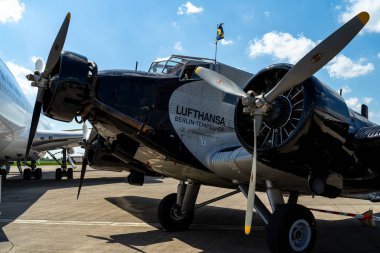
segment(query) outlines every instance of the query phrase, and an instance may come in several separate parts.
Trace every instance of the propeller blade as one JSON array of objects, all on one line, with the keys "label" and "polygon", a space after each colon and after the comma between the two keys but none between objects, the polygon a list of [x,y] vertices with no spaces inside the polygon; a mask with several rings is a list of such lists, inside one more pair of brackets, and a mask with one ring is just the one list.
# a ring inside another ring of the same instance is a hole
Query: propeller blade
[{"label": "propeller blade", "polygon": [[45,63],[44,63],[43,59],[39,58],[38,57],[35,63],[35,70],[39,72],[39,73],[43,73],[41,72],[43,71],[45,67]]},{"label": "propeller blade", "polygon": [[37,128],[39,121],[41,111],[42,107],[43,97],[44,93],[44,89],[43,88],[39,88],[33,112],[31,124],[27,145],[25,156],[25,160],[27,160],[30,150],[32,144]]},{"label": "propeller blade", "polygon": [[369,14],[366,12],[361,12],[342,26],[313,49],[294,65],[273,89],[264,96],[264,100],[270,103],[274,101],[279,95],[297,85],[310,77],[329,62],[333,58],[353,39],[366,24],[369,19]]},{"label": "propeller blade", "polygon": [[86,151],[83,159],[81,171],[79,186],[78,188],[77,199],[79,199],[79,197],[83,183],[85,175],[88,162],[87,155],[87,151]]},{"label": "propeller blade", "polygon": [[58,61],[60,57],[65,41],[70,21],[71,15],[69,11],[66,16],[56,37],[49,53],[46,64],[45,69],[42,75],[44,78],[48,78],[51,72]]},{"label": "propeller blade", "polygon": [[254,116],[253,125],[254,133],[253,156],[251,172],[250,180],[247,199],[247,204],[245,220],[245,234],[249,236],[251,229],[253,212],[254,204],[255,193],[257,170],[257,136],[260,131],[262,123],[263,118],[263,114],[255,114]]},{"label": "propeller blade", "polygon": [[197,67],[195,71],[195,73],[199,76],[210,85],[219,90],[223,92],[231,94],[240,97],[245,97],[246,93],[235,83],[233,81],[218,73],[209,69],[202,67]]}]

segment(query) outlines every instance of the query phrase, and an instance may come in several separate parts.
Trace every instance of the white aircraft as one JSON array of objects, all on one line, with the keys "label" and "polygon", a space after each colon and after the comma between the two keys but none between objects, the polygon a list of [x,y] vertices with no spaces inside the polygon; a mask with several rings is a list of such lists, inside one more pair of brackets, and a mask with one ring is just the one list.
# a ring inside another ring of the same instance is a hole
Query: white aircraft
[{"label": "white aircraft", "polygon": [[[32,116],[33,108],[29,103],[14,77],[2,60],[0,60],[0,99],[2,102],[2,106],[0,106],[0,166],[1,164],[0,174],[5,178],[10,168],[10,161],[16,161],[21,174],[22,172],[21,161],[32,161],[28,168],[24,169],[23,174],[23,179],[30,179],[32,176],[37,179],[42,178],[42,172],[41,168],[36,168],[36,161],[44,156],[46,151],[60,148],[64,149],[62,167],[56,170],[56,179],[60,180],[64,175],[72,179],[72,168],[66,169],[66,152],[72,153],[75,146],[79,146],[79,142],[83,139],[83,131],[70,131],[44,130],[38,129],[32,141],[31,149],[26,158],[26,152],[30,127]],[[37,65],[42,63],[42,61],[38,61]]]}]

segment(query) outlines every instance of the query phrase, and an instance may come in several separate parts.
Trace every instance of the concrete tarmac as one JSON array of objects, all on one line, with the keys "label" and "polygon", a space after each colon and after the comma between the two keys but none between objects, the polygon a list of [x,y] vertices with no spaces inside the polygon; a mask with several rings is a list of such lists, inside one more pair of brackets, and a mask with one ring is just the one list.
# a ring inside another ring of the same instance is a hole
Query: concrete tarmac
[{"label": "concrete tarmac", "polygon": [[[2,194],[0,224],[2,228],[0,232],[0,252],[36,252],[40,253],[97,252],[182,252],[268,252],[265,227],[262,221],[255,214],[253,233],[249,236],[245,236],[243,231],[244,213],[246,202],[241,193],[196,210],[193,224],[189,230],[178,232],[163,232],[157,220],[156,210],[160,200],[168,194],[175,192],[178,181],[171,179],[147,178],[143,187],[131,186],[125,183],[126,172],[111,172],[88,169],[80,198],[76,199],[79,171],[74,172],[74,180],[54,181],[54,167],[44,166],[42,180],[23,181],[17,173],[17,169],[12,167],[11,174],[2,187]],[[322,213],[314,213],[317,220],[318,236],[314,252],[371,253],[380,252],[380,227],[364,227],[357,221],[351,218]],[[299,203],[309,207],[339,211],[361,213],[371,208],[379,215],[380,205],[365,201],[340,198],[332,200],[324,198],[300,197]],[[198,203],[214,198],[232,190],[202,186],[198,199]],[[268,205],[265,193],[258,196]]]}]

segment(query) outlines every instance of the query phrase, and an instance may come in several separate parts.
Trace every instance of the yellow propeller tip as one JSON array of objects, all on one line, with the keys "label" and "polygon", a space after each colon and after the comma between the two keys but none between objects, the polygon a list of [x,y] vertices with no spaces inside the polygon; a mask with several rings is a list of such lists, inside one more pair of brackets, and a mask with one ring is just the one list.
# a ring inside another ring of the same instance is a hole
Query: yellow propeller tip
[{"label": "yellow propeller tip", "polygon": [[198,67],[195,69],[195,73],[198,75],[202,68],[203,67]]},{"label": "yellow propeller tip", "polygon": [[69,11],[67,14],[67,19],[70,20],[71,18],[71,13]]},{"label": "yellow propeller tip", "polygon": [[251,230],[251,226],[245,226],[245,234],[248,235],[249,235]]},{"label": "yellow propeller tip", "polygon": [[362,12],[358,14],[358,17],[360,21],[364,24],[366,24],[368,21],[370,17],[368,13],[366,12]]}]

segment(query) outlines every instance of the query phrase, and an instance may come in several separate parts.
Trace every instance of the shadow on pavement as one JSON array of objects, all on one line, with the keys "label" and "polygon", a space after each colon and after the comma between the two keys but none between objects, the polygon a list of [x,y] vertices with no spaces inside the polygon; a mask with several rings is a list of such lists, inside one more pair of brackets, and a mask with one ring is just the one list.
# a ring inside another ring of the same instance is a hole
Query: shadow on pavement
[{"label": "shadow on pavement", "polygon": [[[108,238],[89,235],[87,236],[113,243],[119,243],[139,252],[144,252],[145,246],[152,253],[150,246],[159,247],[160,243],[170,243],[176,240],[180,241],[204,252],[253,252],[269,252],[266,245],[266,231],[264,225],[256,214],[254,222],[256,228],[250,236],[245,236],[243,231],[244,217],[244,211],[236,209],[208,206],[196,210],[194,221],[189,230],[177,232],[168,232],[162,231],[157,219],[156,210],[159,203],[160,199],[132,196],[126,196],[118,198],[107,198],[108,201],[145,222],[156,228],[150,231],[112,235]],[[317,220],[318,235],[316,245],[314,252],[329,253],[371,253],[380,252],[380,227],[366,227],[361,225],[359,221],[350,218],[342,220]],[[224,225],[216,229],[214,228],[221,225]],[[155,248],[158,252],[160,248]]]}]

